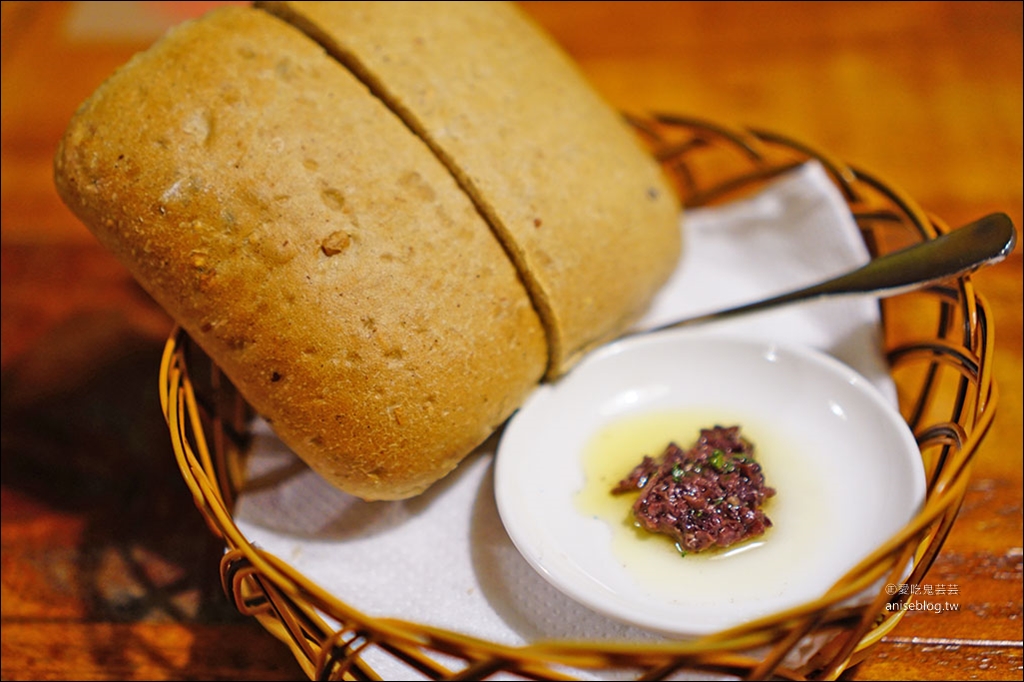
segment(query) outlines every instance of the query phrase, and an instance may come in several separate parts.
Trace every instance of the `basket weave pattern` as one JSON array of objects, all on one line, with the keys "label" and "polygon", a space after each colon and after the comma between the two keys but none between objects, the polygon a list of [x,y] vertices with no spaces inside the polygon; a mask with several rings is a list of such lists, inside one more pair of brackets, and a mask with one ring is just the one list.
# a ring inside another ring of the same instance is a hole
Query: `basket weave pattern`
[{"label": "basket weave pattern", "polygon": [[[964,498],[974,455],[994,416],[998,392],[992,378],[993,326],[986,303],[966,277],[881,302],[885,349],[899,394],[900,410],[918,440],[928,483],[925,505],[900,533],[847,573],[819,600],[720,633],[693,640],[652,644],[571,641],[539,642],[515,648],[412,622],[367,616],[329,594],[277,558],[250,544],[232,521],[233,502],[242,485],[249,409],[227,380],[179,328],[167,341],[159,378],[161,400],[180,470],[212,532],[227,545],[220,569],[225,592],[241,613],[256,617],[269,632],[288,645],[310,679],[380,679],[364,655],[386,656],[431,679],[480,679],[500,673],[530,679],[574,679],[582,670],[660,680],[678,673],[733,675],[742,678],[833,679],[869,654],[871,647],[899,622],[903,610],[886,607],[913,598],[908,594],[889,595],[879,584],[919,585],[939,552]],[[948,227],[891,185],[801,143],[764,131],[732,128],[676,115],[630,119],[670,176],[687,207],[716,204],[756,190],[775,177],[813,158],[821,162],[842,192],[872,254],[882,254],[948,231]],[[879,590],[869,605],[850,608],[842,603],[868,588]],[[810,636],[823,643],[809,660],[795,655],[796,647]],[[910,577],[901,575],[911,556],[916,558]]]}]

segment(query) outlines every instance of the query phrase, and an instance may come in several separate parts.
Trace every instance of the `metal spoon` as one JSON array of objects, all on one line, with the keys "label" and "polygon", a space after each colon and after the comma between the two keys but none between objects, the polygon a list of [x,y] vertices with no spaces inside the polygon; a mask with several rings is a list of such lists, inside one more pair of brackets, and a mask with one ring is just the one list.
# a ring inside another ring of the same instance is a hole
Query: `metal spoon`
[{"label": "metal spoon", "polygon": [[836,295],[869,294],[882,298],[918,289],[941,280],[969,273],[981,267],[1003,260],[1014,248],[1016,241],[1016,231],[1009,217],[1002,213],[994,213],[938,237],[877,258],[850,272],[817,284],[759,301],[692,317],[644,330],[643,333],[683,327],[758,311],[806,300]]}]

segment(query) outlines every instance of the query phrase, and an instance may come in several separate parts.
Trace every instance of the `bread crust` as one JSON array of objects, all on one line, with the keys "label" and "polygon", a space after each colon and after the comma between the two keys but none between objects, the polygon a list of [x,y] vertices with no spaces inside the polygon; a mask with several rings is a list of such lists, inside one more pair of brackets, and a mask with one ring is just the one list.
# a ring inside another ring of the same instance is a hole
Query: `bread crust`
[{"label": "bread crust", "polygon": [[657,164],[642,150],[633,132],[587,83],[564,52],[515,5],[501,2],[263,2],[255,3],[307,32],[371,88],[443,161],[488,220],[523,277],[547,330],[550,355],[548,379],[564,374],[586,351],[620,334],[641,315],[678,262],[681,245],[678,200]]},{"label": "bread crust", "polygon": [[306,35],[264,11],[230,6],[178,27],[116,72],[74,115],[55,158],[55,183],[63,200],[206,351],[286,443],[315,470],[343,490],[366,499],[397,499],[415,495],[443,476],[505,420],[543,376],[549,358],[544,329],[516,269],[475,206],[430,149],[361,84]]}]

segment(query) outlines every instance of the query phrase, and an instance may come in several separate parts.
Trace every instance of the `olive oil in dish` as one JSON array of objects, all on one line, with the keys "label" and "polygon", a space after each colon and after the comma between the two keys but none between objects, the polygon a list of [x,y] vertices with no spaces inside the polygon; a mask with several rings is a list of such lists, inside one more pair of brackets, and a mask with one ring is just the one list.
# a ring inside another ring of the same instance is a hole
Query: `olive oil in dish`
[{"label": "olive oil in dish", "polygon": [[[586,445],[582,460],[586,479],[574,502],[582,514],[603,520],[608,525],[610,550],[625,572],[642,585],[663,595],[665,599],[693,601],[696,595],[707,604],[742,599],[772,598],[784,592],[790,581],[801,579],[800,558],[803,549],[830,528],[829,510],[821,485],[822,470],[815,466],[812,453],[801,452],[788,443],[796,442],[768,424],[755,423],[746,415],[727,414],[709,409],[707,413],[668,411],[631,416],[616,420],[596,433]],[[686,449],[698,439],[701,429],[716,425],[741,425],[743,435],[755,445],[754,458],[761,464],[767,485],[776,488],[776,495],[766,500],[763,509],[774,524],[765,534],[726,548],[683,555],[669,537],[638,528],[630,510],[636,494],[612,495],[611,490],[646,455],[657,457],[671,441]]]}]

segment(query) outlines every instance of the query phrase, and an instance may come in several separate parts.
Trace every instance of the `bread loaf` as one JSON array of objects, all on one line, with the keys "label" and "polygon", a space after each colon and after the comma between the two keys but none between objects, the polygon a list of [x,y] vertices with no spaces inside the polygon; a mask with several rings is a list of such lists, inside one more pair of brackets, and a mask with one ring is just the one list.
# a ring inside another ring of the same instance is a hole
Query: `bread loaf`
[{"label": "bread loaf", "polygon": [[[638,315],[677,260],[678,208],[670,190],[616,117],[587,91],[568,64],[513,7],[465,4],[420,16],[422,8],[356,2],[349,10],[369,23],[344,23],[344,13],[301,2],[301,7],[225,7],[177,27],[114,74],[74,114],[55,157],[55,184],[64,201],[217,363],[286,444],[333,485],[365,499],[399,499],[418,494],[451,470],[510,415],[542,379],[565,371],[584,350],[615,334]],[[461,38],[474,44],[483,81],[441,86],[464,77],[451,64],[424,62],[426,94],[415,95],[416,72],[373,73],[342,58],[334,36],[362,31],[369,45],[384,39],[401,51],[420,43]],[[571,106],[563,97],[581,98],[578,110],[545,132],[541,106],[519,118],[495,108],[505,79],[511,79],[509,108],[522,96],[548,97],[548,106]],[[479,22],[489,25],[496,43],[525,41],[529,50],[487,52],[487,39],[474,35]],[[507,75],[495,62],[537,51],[539,63]],[[532,92],[529,71],[545,68],[552,59],[557,77]],[[392,80],[397,94],[384,94]]]},{"label": "bread loaf", "polygon": [[551,359],[549,377],[560,375],[593,346],[617,336],[638,318],[674,266],[679,249],[678,204],[664,185],[659,168],[639,150],[637,139],[612,109],[595,94],[563,51],[513,4],[460,2],[265,2],[257,3],[303,29],[362,80],[439,156],[486,217],[521,272],[547,329]]}]

